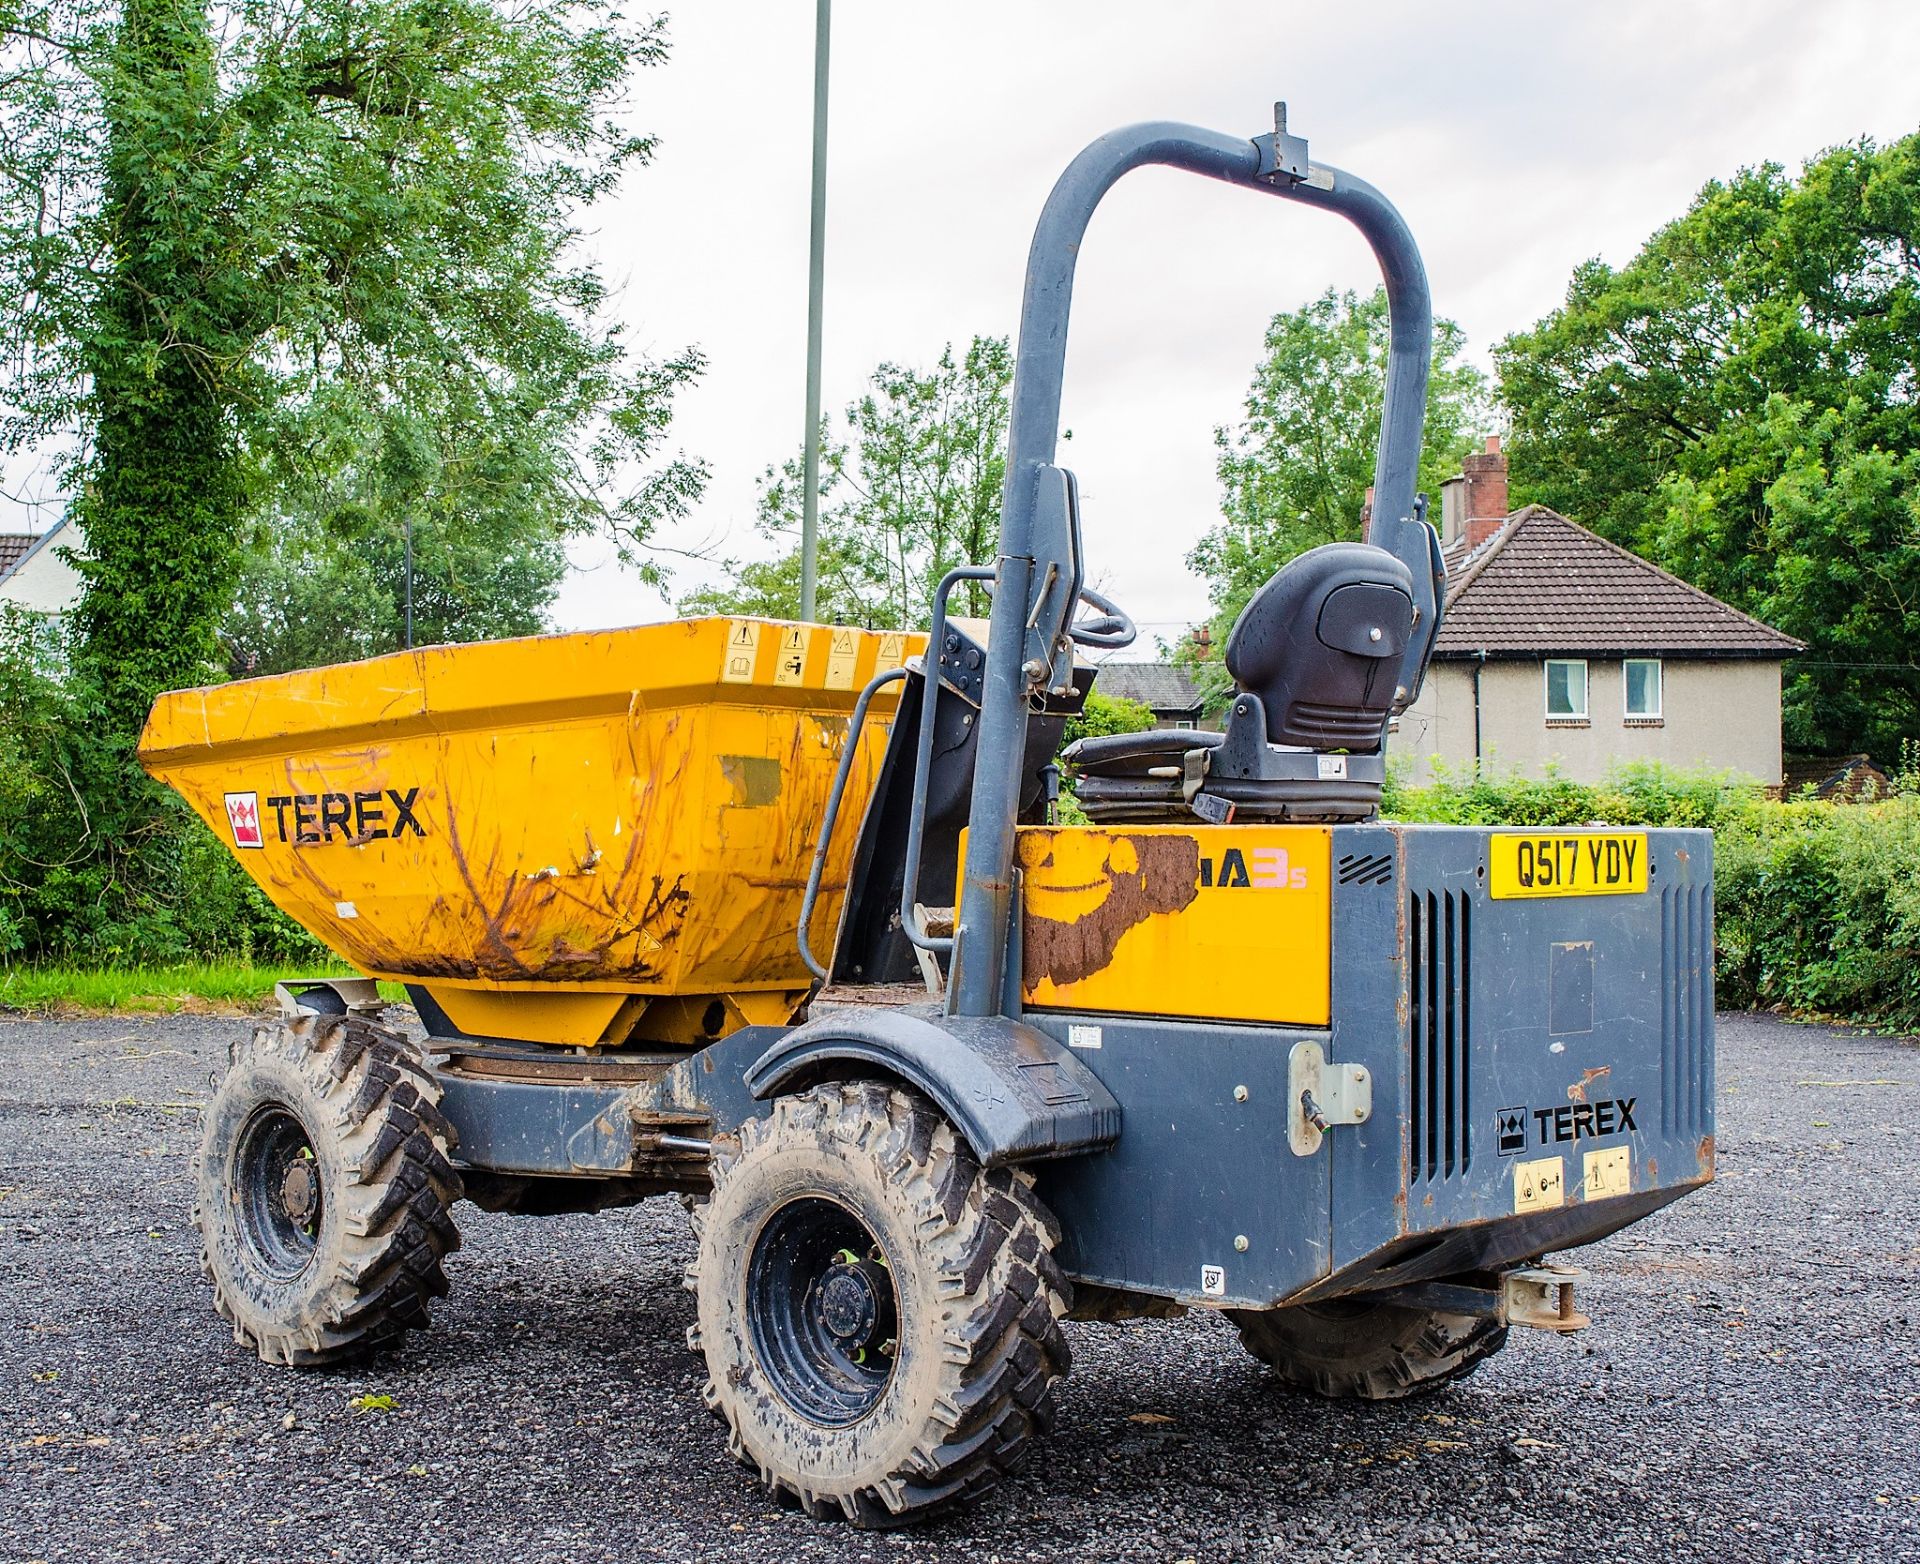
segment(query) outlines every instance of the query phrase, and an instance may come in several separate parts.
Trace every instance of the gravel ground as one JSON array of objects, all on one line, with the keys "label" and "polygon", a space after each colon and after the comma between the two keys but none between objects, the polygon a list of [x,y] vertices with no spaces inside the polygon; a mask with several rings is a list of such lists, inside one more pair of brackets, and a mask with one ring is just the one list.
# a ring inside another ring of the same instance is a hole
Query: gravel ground
[{"label": "gravel ground", "polygon": [[[1218,1319],[1070,1328],[1075,1362],[1057,1435],[1037,1449],[1030,1471],[963,1516],[902,1537],[812,1524],[764,1499],[728,1460],[682,1340],[692,1303],[679,1284],[689,1231],[674,1202],[596,1217],[517,1219],[463,1209],[464,1240],[433,1330],[364,1372],[307,1374],[267,1368],[233,1344],[209,1307],[186,1214],[198,1111],[236,1020],[0,1021],[0,1557],[7,1560],[550,1559],[1148,1559],[1859,1560],[1920,1559],[1920,1046],[1758,1018],[1721,1018],[1720,1182],[1584,1255],[1596,1328],[1569,1341],[1526,1331],[1470,1381],[1434,1399],[1386,1408],[1330,1406],[1281,1393]],[[353,1411],[364,1394],[391,1396],[391,1411]]]}]

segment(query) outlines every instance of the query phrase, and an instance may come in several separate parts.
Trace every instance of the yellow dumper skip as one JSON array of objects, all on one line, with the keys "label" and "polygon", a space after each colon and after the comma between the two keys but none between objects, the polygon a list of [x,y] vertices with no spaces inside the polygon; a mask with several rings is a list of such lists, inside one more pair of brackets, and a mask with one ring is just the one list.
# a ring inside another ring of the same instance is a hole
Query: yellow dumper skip
[{"label": "yellow dumper skip", "polygon": [[[608,631],[423,649],[350,664],[167,694],[157,701],[140,744],[143,765],[189,800],[278,907],[367,974],[423,984],[462,1031],[554,1043],[700,1042],[746,1023],[789,1020],[812,986],[794,937],[812,850],[859,687],[920,649],[924,636],[746,619],[702,619]],[[809,934],[818,950],[832,946],[858,831],[838,831]],[[870,720],[850,776],[846,809],[857,820],[871,795],[889,724]],[[874,717],[887,718],[897,697],[891,688],[876,699]]]}]

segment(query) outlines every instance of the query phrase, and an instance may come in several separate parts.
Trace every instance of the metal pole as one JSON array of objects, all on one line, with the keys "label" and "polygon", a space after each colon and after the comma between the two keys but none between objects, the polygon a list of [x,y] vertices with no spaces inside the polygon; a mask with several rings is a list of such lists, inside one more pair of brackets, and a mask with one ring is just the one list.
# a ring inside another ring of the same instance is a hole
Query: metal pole
[{"label": "metal pole", "polygon": [[800,619],[810,622],[816,619],[823,286],[826,202],[826,164],[831,0],[817,0],[809,282],[801,590]]},{"label": "metal pole", "polygon": [[410,651],[414,644],[414,574],[413,530],[410,513],[403,519],[404,555],[405,645]]}]

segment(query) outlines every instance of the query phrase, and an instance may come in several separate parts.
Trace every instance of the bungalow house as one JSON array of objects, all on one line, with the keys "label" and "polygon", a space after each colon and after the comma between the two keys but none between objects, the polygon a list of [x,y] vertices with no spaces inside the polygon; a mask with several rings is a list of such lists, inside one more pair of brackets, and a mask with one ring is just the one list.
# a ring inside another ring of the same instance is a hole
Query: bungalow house
[{"label": "bungalow house", "polygon": [[81,546],[77,529],[62,521],[42,532],[0,532],[0,605],[11,605],[53,617],[68,612],[80,597],[81,578],[60,552],[62,548]]},{"label": "bungalow house", "polygon": [[1153,711],[1156,728],[1192,729],[1199,726],[1205,702],[1189,668],[1164,663],[1108,661],[1099,663],[1095,687],[1099,694],[1135,701]]},{"label": "bungalow house", "polygon": [[1509,512],[1507,460],[1494,436],[1442,490],[1442,540],[1449,582],[1432,664],[1418,700],[1392,725],[1388,753],[1413,760],[1416,778],[1435,760],[1458,769],[1480,762],[1537,776],[1550,766],[1577,782],[1598,781],[1615,762],[1642,760],[1737,771],[1775,788],[1782,782],[1781,664],[1805,646],[1542,506]]}]

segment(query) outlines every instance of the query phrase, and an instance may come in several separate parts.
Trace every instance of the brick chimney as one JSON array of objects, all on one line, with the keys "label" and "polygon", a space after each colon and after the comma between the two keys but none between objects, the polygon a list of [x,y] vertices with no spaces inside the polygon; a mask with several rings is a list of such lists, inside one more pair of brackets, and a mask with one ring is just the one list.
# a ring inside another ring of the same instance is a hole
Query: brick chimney
[{"label": "brick chimney", "polygon": [[1508,516],[1508,463],[1498,435],[1486,436],[1485,451],[1464,457],[1462,475],[1447,481],[1442,488],[1443,539],[1449,543],[1463,536],[1468,548],[1476,548],[1496,534]]}]

